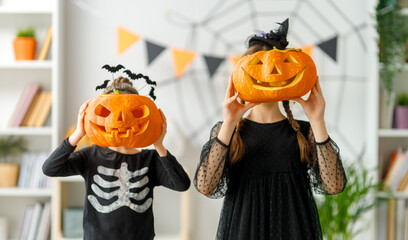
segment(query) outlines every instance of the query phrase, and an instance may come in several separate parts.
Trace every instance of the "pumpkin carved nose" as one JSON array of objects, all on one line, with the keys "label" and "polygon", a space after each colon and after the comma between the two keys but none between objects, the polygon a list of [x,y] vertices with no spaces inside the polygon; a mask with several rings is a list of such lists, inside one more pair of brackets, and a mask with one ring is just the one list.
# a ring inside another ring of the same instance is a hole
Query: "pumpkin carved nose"
[{"label": "pumpkin carved nose", "polygon": [[274,65],[272,70],[271,74],[279,74],[280,75],[281,74],[279,70],[276,66],[277,65]]},{"label": "pumpkin carved nose", "polygon": [[123,111],[120,111],[119,117],[118,117],[117,121],[123,121]]}]

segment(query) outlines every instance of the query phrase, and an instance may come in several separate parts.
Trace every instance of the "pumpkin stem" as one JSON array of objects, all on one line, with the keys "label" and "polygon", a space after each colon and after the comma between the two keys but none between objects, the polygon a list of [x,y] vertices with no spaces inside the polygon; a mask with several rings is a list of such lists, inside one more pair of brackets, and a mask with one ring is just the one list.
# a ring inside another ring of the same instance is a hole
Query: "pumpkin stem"
[{"label": "pumpkin stem", "polygon": [[121,92],[119,90],[115,89],[113,89],[114,93],[117,94],[121,94]]}]

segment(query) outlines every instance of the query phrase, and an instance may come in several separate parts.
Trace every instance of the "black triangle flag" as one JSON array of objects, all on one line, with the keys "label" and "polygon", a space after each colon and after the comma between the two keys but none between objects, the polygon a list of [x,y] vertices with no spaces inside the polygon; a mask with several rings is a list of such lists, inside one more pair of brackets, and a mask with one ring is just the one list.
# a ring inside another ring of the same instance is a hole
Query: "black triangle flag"
[{"label": "black triangle flag", "polygon": [[319,44],[317,46],[329,56],[335,61],[337,61],[337,41],[338,37],[336,35],[335,37]]},{"label": "black triangle flag", "polygon": [[218,68],[225,59],[225,58],[216,57],[212,56],[204,55],[204,57],[210,76],[210,78],[212,78]]},{"label": "black triangle flag", "polygon": [[160,54],[165,48],[166,47],[161,46],[146,40],[146,44],[148,59],[148,65],[150,65]]}]

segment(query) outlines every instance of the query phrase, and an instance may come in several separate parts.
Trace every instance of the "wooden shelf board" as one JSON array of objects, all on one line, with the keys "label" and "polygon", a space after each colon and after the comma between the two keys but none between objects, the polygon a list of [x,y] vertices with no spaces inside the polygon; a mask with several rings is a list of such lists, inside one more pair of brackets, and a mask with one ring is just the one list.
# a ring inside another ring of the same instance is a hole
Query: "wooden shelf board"
[{"label": "wooden shelf board", "polygon": [[52,135],[52,128],[50,127],[15,127],[11,128],[0,128],[0,136],[3,135],[14,135],[27,136],[32,135],[30,136],[41,135]]},{"label": "wooden shelf board", "polygon": [[0,14],[52,14],[53,12],[51,8],[28,8],[13,6],[0,6]]},{"label": "wooden shelf board", "polygon": [[378,137],[408,137],[408,129],[379,129],[378,135],[380,136]]},{"label": "wooden shelf board", "polygon": [[82,176],[77,175],[75,176],[61,177],[57,178],[62,182],[84,182],[84,180]]},{"label": "wooden shelf board", "polygon": [[4,197],[6,196],[15,197],[13,196],[20,197],[51,197],[52,195],[52,189],[45,189],[47,188],[41,189],[35,189],[17,188],[0,188],[0,196]]},{"label": "wooden shelf board", "polygon": [[13,61],[15,60],[8,62],[0,62],[0,69],[50,69],[51,71],[52,67],[52,61],[50,60],[39,61],[35,60],[29,61],[31,60],[23,61]]}]

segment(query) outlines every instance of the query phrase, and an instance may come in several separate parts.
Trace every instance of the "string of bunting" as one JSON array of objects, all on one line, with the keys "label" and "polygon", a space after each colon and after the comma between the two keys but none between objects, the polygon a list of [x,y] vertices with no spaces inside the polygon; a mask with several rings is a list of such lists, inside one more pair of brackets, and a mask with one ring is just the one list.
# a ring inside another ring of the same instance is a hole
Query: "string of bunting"
[{"label": "string of bunting", "polygon": [[[185,72],[195,59],[196,59],[197,55],[202,55],[203,59],[206,64],[209,75],[211,79],[221,64],[228,58],[231,63],[235,66],[235,65],[241,57],[241,55],[217,56],[206,54],[199,54],[194,51],[174,47],[164,46],[149,40],[145,39],[147,54],[148,65],[150,65],[164,50],[169,49],[172,55],[174,71],[176,77],[181,78]],[[118,55],[122,54],[134,44],[142,39],[142,36],[124,28],[119,26],[117,27],[118,49]],[[337,36],[330,39],[314,45],[309,45],[301,47],[303,51],[312,56],[313,50],[316,46],[329,56],[333,61],[337,62]]]}]

